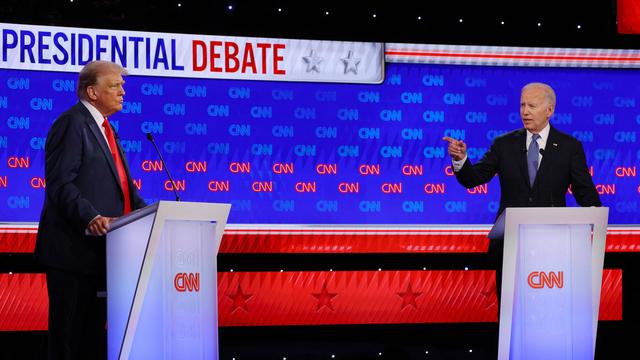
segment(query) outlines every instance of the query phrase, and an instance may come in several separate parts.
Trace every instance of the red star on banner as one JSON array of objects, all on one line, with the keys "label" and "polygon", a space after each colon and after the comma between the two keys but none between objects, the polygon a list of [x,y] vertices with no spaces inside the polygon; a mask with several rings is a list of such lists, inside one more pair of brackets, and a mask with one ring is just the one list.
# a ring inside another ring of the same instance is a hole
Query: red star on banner
[{"label": "red star on banner", "polygon": [[226,296],[233,302],[231,313],[234,313],[237,309],[241,309],[248,313],[247,301],[254,296],[251,294],[247,294],[243,293],[243,292],[239,282],[238,284],[236,292]]},{"label": "red star on banner", "polygon": [[415,309],[417,310],[417,306],[416,302],[417,298],[421,296],[423,292],[414,292],[412,288],[411,283],[409,283],[405,292],[398,292],[397,295],[403,299],[403,304],[402,302],[401,310],[402,310],[407,306],[411,306]]},{"label": "red star on banner", "polygon": [[326,307],[332,311],[334,311],[331,301],[333,298],[337,296],[337,293],[329,293],[327,289],[327,285],[326,282],[325,282],[320,293],[312,293],[312,294],[318,301],[316,312],[323,308],[322,307]]}]

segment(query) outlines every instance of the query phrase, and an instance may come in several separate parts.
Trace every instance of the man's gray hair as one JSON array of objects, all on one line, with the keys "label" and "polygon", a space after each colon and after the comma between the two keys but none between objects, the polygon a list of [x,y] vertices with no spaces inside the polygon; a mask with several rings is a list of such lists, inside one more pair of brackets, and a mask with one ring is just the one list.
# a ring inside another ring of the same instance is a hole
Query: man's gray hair
[{"label": "man's gray hair", "polygon": [[542,88],[545,94],[545,98],[550,105],[555,109],[556,101],[556,96],[555,92],[552,87],[547,84],[539,82],[533,82],[525,85],[522,89],[522,91],[523,91],[530,88]]}]

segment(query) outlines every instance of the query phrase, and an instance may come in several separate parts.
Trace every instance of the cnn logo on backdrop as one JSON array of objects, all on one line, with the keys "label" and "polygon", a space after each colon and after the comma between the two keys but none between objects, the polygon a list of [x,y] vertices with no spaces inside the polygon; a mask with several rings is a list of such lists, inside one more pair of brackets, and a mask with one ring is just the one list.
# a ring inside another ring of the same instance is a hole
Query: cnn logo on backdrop
[{"label": "cnn logo on backdrop", "polygon": [[564,271],[552,272],[554,271],[548,272],[534,271],[529,274],[527,279],[528,285],[532,288],[536,289],[547,288],[553,288],[555,287],[560,289],[564,287]]}]

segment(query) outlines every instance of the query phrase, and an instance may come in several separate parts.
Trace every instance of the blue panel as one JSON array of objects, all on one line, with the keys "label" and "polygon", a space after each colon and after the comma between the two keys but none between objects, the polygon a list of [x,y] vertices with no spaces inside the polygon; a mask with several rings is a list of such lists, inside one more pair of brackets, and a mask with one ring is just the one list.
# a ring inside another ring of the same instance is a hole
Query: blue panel
[{"label": "blue panel", "polygon": [[[479,159],[496,136],[521,126],[519,115],[519,91],[527,81],[549,82],[558,94],[557,114],[552,122],[556,127],[581,139],[604,205],[611,207],[610,223],[620,224],[639,223],[637,169],[640,165],[638,95],[640,72],[633,70],[526,68],[401,64],[386,64],[387,79],[383,85],[330,84],[160,78],[129,76],[125,86],[127,93],[123,111],[110,119],[119,130],[134,179],[139,182],[143,197],[150,201],[174,199],[172,193],[165,188],[165,176],[154,162],[159,159],[143,134],[152,131],[162,150],[185,201],[233,202],[230,223],[296,223],[437,224],[492,223],[498,206],[499,188],[496,180],[472,194],[458,184],[445,168],[451,163],[441,136],[450,135],[467,141],[471,160]],[[43,140],[52,121],[75,102],[75,74],[1,70],[0,75],[0,183],[0,221],[37,221],[44,194],[41,185],[44,157]]]}]

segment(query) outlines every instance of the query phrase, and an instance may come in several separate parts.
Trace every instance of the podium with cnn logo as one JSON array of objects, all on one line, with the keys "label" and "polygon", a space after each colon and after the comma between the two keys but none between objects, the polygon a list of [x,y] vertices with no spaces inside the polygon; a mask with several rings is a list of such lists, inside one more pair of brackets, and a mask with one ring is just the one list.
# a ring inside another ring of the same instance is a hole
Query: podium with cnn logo
[{"label": "podium with cnn logo", "polygon": [[497,221],[489,235],[490,239],[504,239],[504,248],[498,358],[515,360],[524,359],[594,359],[605,246],[608,208],[507,208]]},{"label": "podium with cnn logo", "polygon": [[107,236],[107,279],[108,359],[218,359],[217,268],[217,255],[230,209],[230,204],[161,201],[115,220]]}]

